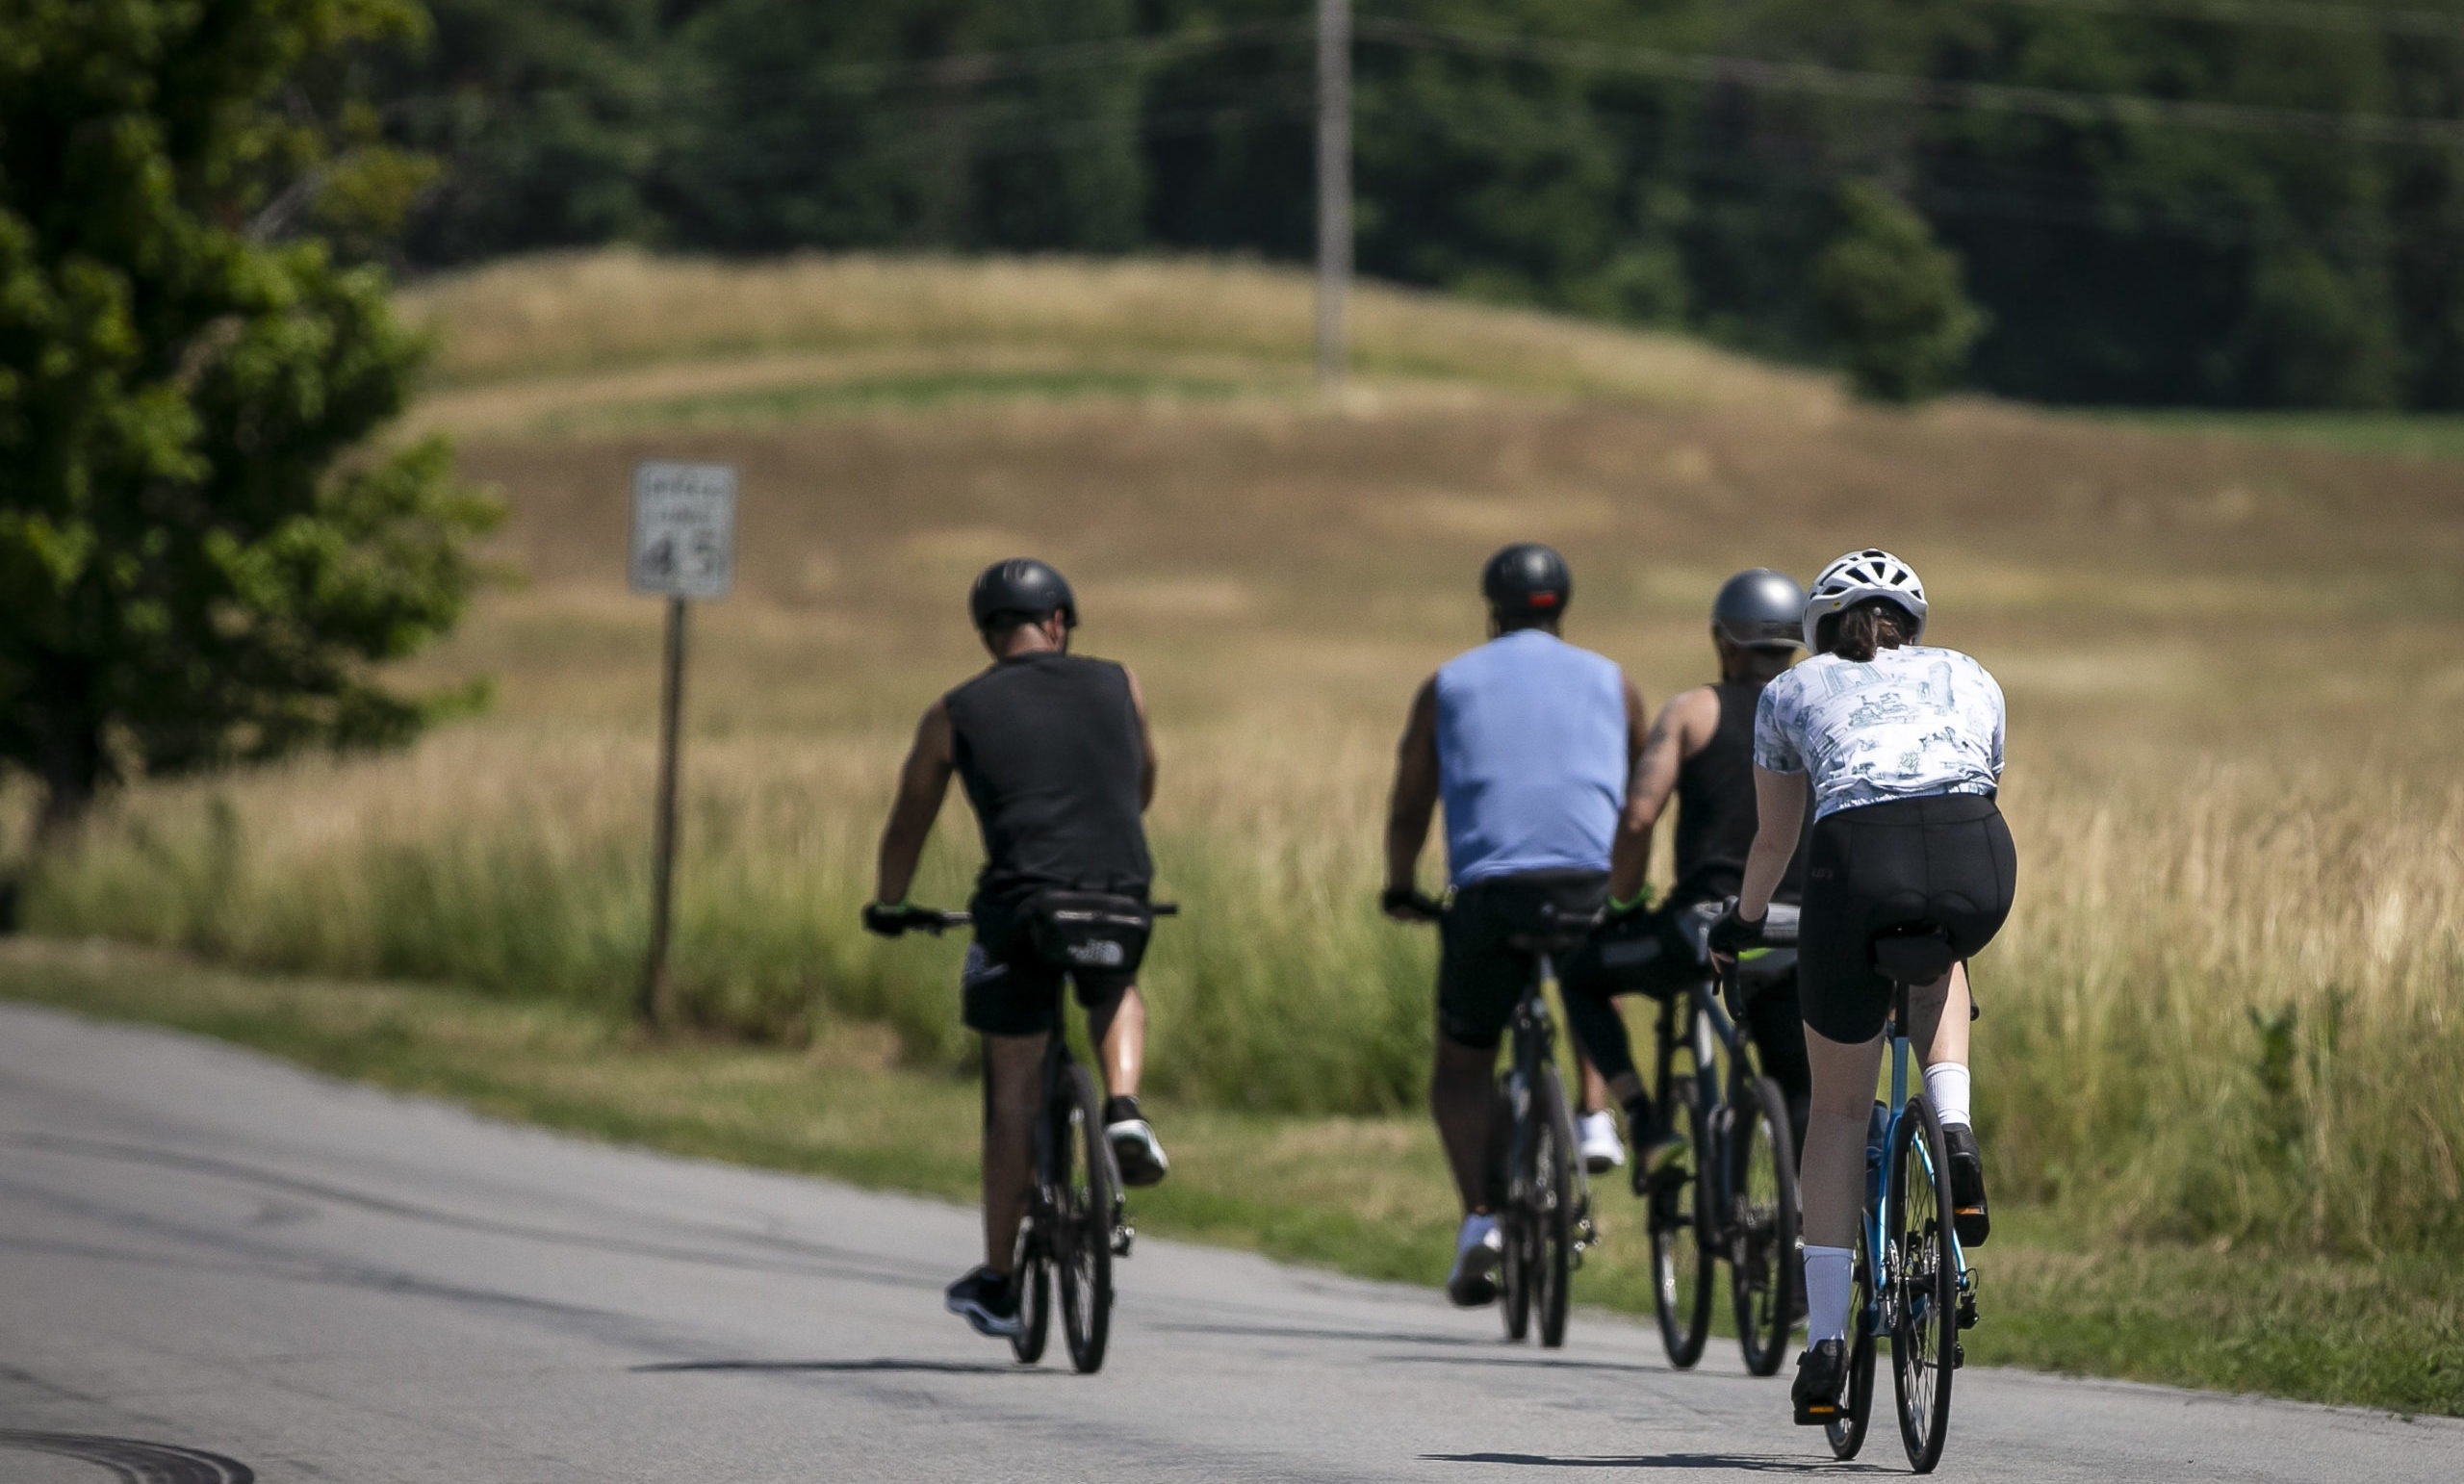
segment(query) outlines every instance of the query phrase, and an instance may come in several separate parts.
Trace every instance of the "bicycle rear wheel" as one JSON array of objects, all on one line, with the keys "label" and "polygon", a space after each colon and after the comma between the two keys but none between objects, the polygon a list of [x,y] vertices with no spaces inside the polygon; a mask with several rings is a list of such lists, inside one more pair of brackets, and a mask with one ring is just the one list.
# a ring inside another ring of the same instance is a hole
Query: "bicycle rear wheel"
[{"label": "bicycle rear wheel", "polygon": [[1101,1106],[1091,1075],[1084,1065],[1069,1065],[1055,1112],[1055,1149],[1064,1209],[1059,1213],[1054,1256],[1059,1269],[1065,1335],[1074,1369],[1082,1374],[1099,1370],[1106,1351],[1112,1297],[1111,1227],[1117,1183],[1102,1132]]},{"label": "bicycle rear wheel", "polygon": [[1541,1345],[1552,1348],[1562,1346],[1566,1331],[1576,1194],[1573,1162],[1577,1148],[1571,1112],[1555,1066],[1542,1067],[1541,1095],[1533,1108],[1530,1145],[1534,1155],[1527,1184],[1530,1205],[1529,1224],[1534,1236],[1534,1306],[1538,1313]]},{"label": "bicycle rear wheel", "polygon": [[1918,1473],[1931,1471],[1938,1463],[1946,1438],[1953,1375],[1958,1361],[1956,1260],[1949,1244],[1954,1214],[1947,1179],[1947,1155],[1938,1121],[1926,1097],[1912,1097],[1895,1130],[1891,1148],[1885,1235],[1895,1250],[1889,1270],[1893,1290],[1892,1362],[1901,1433],[1912,1468]]},{"label": "bicycle rear wheel", "polygon": [[1022,1364],[1036,1364],[1040,1358],[1047,1343],[1051,1307],[1051,1267],[1039,1228],[1039,1216],[1032,1213],[1020,1230],[1015,1247],[1014,1281],[1018,1285],[1020,1330],[1011,1341],[1015,1359]]},{"label": "bicycle rear wheel", "polygon": [[1826,1435],[1836,1459],[1845,1460],[1856,1457],[1864,1440],[1871,1413],[1876,1365],[1875,1346],[1875,1290],[1871,1255],[1861,1213],[1852,1278],[1847,1390],[1843,1416],[1826,1423]]},{"label": "bicycle rear wheel", "polygon": [[1798,1317],[1802,1273],[1796,1168],[1789,1153],[1794,1147],[1785,1100],[1776,1084],[1765,1078],[1747,1086],[1745,1101],[1734,1109],[1728,1141],[1732,1297],[1745,1363],[1752,1375],[1774,1375],[1786,1356],[1787,1343]]},{"label": "bicycle rear wheel", "polygon": [[1668,1113],[1687,1141],[1685,1163],[1657,1176],[1646,1191],[1656,1311],[1669,1362],[1678,1369],[1689,1369],[1699,1361],[1708,1336],[1715,1255],[1707,1237],[1706,1214],[1702,1207],[1708,1150],[1698,1086],[1691,1071],[1684,1073],[1667,1101]]}]

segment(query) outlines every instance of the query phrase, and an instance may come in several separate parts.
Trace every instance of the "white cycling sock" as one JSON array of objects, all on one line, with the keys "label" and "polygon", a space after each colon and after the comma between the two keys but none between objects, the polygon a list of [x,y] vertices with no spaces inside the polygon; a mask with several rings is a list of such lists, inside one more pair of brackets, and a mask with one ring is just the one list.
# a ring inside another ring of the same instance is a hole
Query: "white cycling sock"
[{"label": "white cycling sock", "polygon": [[1923,1068],[1923,1078],[1927,1094],[1940,1122],[1945,1126],[1970,1124],[1971,1077],[1969,1067],[1956,1063],[1942,1062]]},{"label": "white cycling sock", "polygon": [[1808,1304],[1809,1344],[1831,1339],[1844,1339],[1849,1318],[1853,1272],[1853,1255],[1850,1249],[1808,1244],[1803,1248]]}]

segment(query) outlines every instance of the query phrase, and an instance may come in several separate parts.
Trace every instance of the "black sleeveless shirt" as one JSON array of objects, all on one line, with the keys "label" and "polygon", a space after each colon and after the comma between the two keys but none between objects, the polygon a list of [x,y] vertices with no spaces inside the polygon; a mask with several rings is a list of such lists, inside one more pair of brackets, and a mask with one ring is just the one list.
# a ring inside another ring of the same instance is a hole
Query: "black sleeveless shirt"
[{"label": "black sleeveless shirt", "polygon": [[[1681,763],[1677,786],[1678,815],[1675,838],[1676,897],[1700,901],[1738,891],[1758,821],[1752,759],[1752,738],[1757,702],[1763,686],[1756,681],[1724,681],[1712,686],[1720,711],[1714,733],[1700,752]],[[1792,903],[1801,900],[1806,854],[1802,840],[1773,899]],[[1810,832],[1812,822],[1810,806],[1803,828]]]},{"label": "black sleeveless shirt", "polygon": [[986,858],[977,890],[987,896],[1042,884],[1143,894],[1153,875],[1140,814],[1144,751],[1125,670],[1107,661],[1045,652],[1005,658],[943,698],[953,731],[954,762],[980,823]]}]

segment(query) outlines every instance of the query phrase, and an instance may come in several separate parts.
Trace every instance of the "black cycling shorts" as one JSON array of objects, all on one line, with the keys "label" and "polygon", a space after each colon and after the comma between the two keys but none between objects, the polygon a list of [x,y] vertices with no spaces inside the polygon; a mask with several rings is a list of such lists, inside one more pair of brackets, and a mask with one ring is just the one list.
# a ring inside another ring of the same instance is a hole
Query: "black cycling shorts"
[{"label": "black cycling shorts", "polygon": [[2013,905],[2016,859],[2009,831],[1992,798],[1980,795],[1940,795],[1873,804],[1839,811],[1817,822],[1810,844],[1798,946],[1801,1009],[1806,1026],[1835,1042],[1862,1043],[1881,1034],[1890,1010],[1894,987],[1873,968],[1871,943],[1877,934],[1894,928],[1930,924],[1943,929],[1963,959],[1986,947],[2003,924]]},{"label": "black cycling shorts", "polygon": [[1060,1030],[1061,993],[1065,977],[1073,984],[1080,1005],[1091,1011],[1108,1007],[1136,983],[1135,972],[1061,967],[1048,962],[1036,947],[1026,904],[1037,888],[993,896],[978,896],[970,905],[976,934],[962,969],[963,1025],[985,1035],[1028,1036]]},{"label": "black cycling shorts", "polygon": [[1441,926],[1441,954],[1437,991],[1437,1020],[1442,1034],[1463,1045],[1478,1049],[1496,1048],[1533,973],[1532,954],[1512,944],[1514,934],[1540,930],[1550,922],[1583,921],[1599,912],[1606,900],[1607,874],[1584,871],[1544,871],[1485,879],[1457,889]]}]

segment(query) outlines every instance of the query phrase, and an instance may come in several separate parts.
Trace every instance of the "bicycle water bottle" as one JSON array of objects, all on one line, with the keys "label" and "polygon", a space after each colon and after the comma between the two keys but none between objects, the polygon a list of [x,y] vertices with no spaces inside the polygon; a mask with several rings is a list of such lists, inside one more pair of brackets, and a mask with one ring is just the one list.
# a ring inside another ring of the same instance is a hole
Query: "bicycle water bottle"
[{"label": "bicycle water bottle", "polygon": [[1865,1198],[1869,1209],[1879,1202],[1889,1116],[1887,1107],[1878,1099],[1870,1109],[1866,1144]]}]

